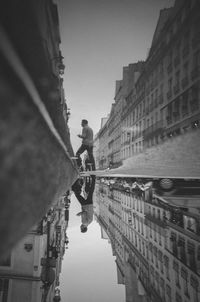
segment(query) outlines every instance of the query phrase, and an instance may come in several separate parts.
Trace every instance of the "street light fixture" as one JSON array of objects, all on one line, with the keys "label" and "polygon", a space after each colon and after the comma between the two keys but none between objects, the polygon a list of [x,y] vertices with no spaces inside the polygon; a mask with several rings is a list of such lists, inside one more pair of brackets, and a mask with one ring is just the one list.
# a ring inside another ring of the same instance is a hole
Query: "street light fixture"
[{"label": "street light fixture", "polygon": [[62,56],[60,50],[59,52],[59,56],[54,57],[50,60],[54,61],[52,60],[57,60],[58,64],[57,65],[59,72],[60,75],[63,75],[64,74],[65,66],[63,63],[63,61],[64,57]]}]

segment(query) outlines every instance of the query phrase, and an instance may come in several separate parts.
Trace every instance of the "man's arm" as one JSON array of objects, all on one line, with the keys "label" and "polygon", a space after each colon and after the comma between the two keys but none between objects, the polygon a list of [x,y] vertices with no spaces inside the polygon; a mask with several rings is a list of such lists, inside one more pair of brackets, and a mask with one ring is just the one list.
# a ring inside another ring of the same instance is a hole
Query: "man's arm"
[{"label": "man's arm", "polygon": [[79,133],[78,137],[84,139],[82,138],[86,138],[87,134],[87,133],[86,129],[83,128],[81,136]]}]

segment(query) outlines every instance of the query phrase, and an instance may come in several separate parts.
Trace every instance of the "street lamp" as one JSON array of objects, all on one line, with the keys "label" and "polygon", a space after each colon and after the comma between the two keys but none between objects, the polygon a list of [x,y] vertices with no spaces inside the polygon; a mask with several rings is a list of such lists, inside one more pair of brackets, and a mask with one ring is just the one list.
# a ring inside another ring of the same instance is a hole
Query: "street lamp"
[{"label": "street lamp", "polygon": [[63,75],[64,74],[65,66],[63,63],[63,61],[64,57],[62,56],[60,50],[59,52],[59,56],[54,57],[50,60],[54,61],[52,60],[57,60],[58,64],[57,65],[59,72],[60,75]]}]

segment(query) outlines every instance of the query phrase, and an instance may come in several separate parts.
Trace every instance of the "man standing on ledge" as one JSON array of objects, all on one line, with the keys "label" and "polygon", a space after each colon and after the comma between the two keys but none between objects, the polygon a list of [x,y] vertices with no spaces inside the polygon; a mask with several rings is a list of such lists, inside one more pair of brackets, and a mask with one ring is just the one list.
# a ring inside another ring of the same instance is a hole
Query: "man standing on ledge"
[{"label": "man standing on ledge", "polygon": [[78,158],[77,162],[79,167],[82,165],[82,161],[80,156],[83,152],[87,150],[89,159],[92,165],[92,170],[95,170],[95,162],[93,154],[93,131],[88,125],[88,121],[84,119],[83,119],[81,123],[82,128],[83,127],[81,136],[79,133],[78,137],[81,138],[82,138],[82,144],[76,153],[77,158]]}]

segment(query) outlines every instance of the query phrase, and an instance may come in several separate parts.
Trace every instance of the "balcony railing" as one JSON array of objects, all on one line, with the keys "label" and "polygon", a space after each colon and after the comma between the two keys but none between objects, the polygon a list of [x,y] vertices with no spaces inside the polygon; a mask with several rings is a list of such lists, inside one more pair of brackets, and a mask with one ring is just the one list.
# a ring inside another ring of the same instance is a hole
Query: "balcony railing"
[{"label": "balcony railing", "polygon": [[145,139],[149,138],[157,134],[162,133],[163,127],[163,121],[159,121],[157,122],[153,125],[152,125],[148,128],[144,130],[143,129],[143,133],[144,139]]},{"label": "balcony railing", "polygon": [[148,224],[148,220],[160,226],[161,227],[165,228],[167,225],[165,220],[162,220],[154,216],[149,213],[145,215],[145,223]]}]

